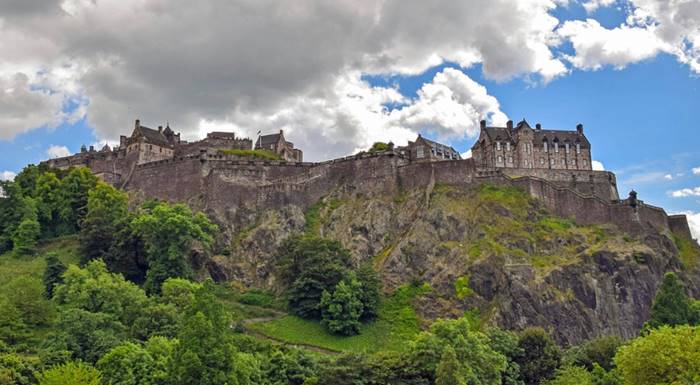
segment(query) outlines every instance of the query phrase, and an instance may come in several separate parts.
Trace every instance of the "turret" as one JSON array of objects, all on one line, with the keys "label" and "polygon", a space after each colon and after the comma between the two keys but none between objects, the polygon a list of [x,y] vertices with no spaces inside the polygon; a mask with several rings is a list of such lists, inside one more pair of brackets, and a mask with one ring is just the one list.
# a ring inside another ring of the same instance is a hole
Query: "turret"
[{"label": "turret", "polygon": [[580,122],[578,125],[577,123],[576,129],[579,134],[583,134],[583,126]]}]

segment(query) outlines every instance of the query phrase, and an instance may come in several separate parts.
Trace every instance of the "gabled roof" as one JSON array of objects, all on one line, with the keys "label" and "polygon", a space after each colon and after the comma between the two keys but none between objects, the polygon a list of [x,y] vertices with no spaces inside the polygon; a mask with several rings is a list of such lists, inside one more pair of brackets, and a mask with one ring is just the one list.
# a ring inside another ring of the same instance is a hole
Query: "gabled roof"
[{"label": "gabled roof", "polygon": [[563,143],[568,142],[572,144],[579,143],[585,148],[591,146],[585,135],[576,131],[554,130],[535,130],[535,134],[533,140],[536,142],[542,142],[546,140],[550,142],[558,141],[559,143]]},{"label": "gabled roof", "polygon": [[533,129],[529,125],[524,119],[511,130],[506,127],[486,127],[482,129],[483,133],[492,141],[498,140],[515,142],[517,138],[516,134],[519,129],[532,129],[535,137],[533,139],[535,143],[542,142],[546,139],[548,141],[552,141],[557,140],[561,143],[568,141],[573,144],[580,143],[583,148],[590,147],[590,144],[583,132],[562,130],[555,130]]},{"label": "gabled roof", "polygon": [[134,135],[139,134],[145,138],[148,143],[153,144],[164,147],[170,147],[171,144],[163,134],[162,132],[140,125],[135,130]]},{"label": "gabled roof", "polygon": [[440,148],[448,150],[459,155],[459,154],[453,147],[433,141],[419,135],[418,140],[420,139],[433,148]]},{"label": "gabled roof", "polygon": [[258,145],[262,146],[266,146],[271,144],[275,144],[281,139],[279,138],[283,135],[280,133],[276,133],[278,134],[262,135],[260,136],[258,140]]}]

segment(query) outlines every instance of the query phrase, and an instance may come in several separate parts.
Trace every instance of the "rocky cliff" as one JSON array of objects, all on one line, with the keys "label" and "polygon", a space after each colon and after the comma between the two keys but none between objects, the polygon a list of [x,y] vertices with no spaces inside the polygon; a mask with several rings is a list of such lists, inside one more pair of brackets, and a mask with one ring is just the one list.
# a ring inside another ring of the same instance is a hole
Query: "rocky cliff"
[{"label": "rocky cliff", "polygon": [[355,264],[370,261],[382,275],[385,291],[390,292],[398,286],[413,282],[427,282],[432,289],[429,294],[418,299],[414,305],[424,319],[461,316],[466,310],[479,315],[484,322],[511,329],[537,325],[550,329],[561,343],[566,344],[601,335],[635,336],[647,318],[655,292],[665,272],[674,270],[684,279],[691,294],[700,295],[699,253],[694,243],[670,232],[660,233],[650,230],[629,235],[613,225],[579,225],[573,221],[551,215],[542,203],[515,187],[431,185],[425,188],[387,193],[361,193],[340,189],[326,196],[306,211],[294,205],[257,214],[253,211],[237,216],[244,219],[230,238],[230,254],[214,257],[211,269],[219,278],[240,281],[247,285],[279,289],[275,274],[275,251],[281,241],[292,233],[309,232],[338,240],[351,251]]}]

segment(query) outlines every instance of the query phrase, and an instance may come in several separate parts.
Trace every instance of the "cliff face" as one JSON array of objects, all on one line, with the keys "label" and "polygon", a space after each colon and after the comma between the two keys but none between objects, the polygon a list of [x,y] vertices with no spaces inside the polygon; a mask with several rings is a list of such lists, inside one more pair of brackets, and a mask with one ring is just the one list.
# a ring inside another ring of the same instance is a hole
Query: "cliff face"
[{"label": "cliff face", "polygon": [[305,231],[338,240],[351,251],[354,263],[371,262],[382,275],[385,291],[390,292],[400,285],[418,281],[427,282],[433,289],[414,304],[425,319],[459,316],[468,311],[479,315],[484,322],[511,329],[537,325],[550,329],[561,343],[575,343],[595,336],[611,334],[634,337],[645,321],[657,287],[666,271],[676,271],[684,280],[692,294],[700,294],[700,275],[697,268],[698,252],[669,233],[660,233],[650,230],[629,235],[612,225],[579,226],[572,221],[552,216],[541,203],[516,188],[491,186],[459,187],[432,183],[426,188],[414,189],[388,194],[384,192],[361,193],[342,188],[326,196],[305,212],[293,205],[257,214],[253,211],[236,215],[241,224],[231,238],[230,256],[215,256],[211,269],[219,278],[243,281],[247,285],[280,289],[275,276],[275,251],[280,242],[290,234]]}]

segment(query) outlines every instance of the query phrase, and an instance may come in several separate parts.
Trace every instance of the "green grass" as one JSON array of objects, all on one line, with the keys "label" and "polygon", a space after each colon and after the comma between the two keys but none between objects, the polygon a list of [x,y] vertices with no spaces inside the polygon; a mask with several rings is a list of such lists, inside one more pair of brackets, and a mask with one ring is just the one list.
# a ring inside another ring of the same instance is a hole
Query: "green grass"
[{"label": "green grass", "polygon": [[273,152],[266,150],[253,150],[231,149],[226,149],[224,150],[219,150],[220,154],[241,156],[244,157],[250,157],[262,159],[266,160],[275,161],[282,160],[281,156]]},{"label": "green grass", "polygon": [[454,285],[456,294],[459,299],[463,299],[474,294],[474,292],[469,285],[469,281],[470,275],[466,275],[456,279]]},{"label": "green grass", "polygon": [[41,279],[46,265],[44,256],[48,253],[55,253],[62,262],[67,265],[79,263],[78,246],[77,236],[66,236],[41,243],[35,256],[16,256],[10,252],[0,255],[0,282],[7,282],[13,278],[21,276],[29,276]]},{"label": "green grass", "polygon": [[698,258],[700,255],[700,249],[694,241],[690,239],[684,237],[680,237],[674,234],[672,237],[679,251],[679,258],[685,268],[689,269],[693,269],[697,266],[698,262]]},{"label": "green grass", "polygon": [[382,300],[379,307],[379,315],[376,320],[362,325],[359,335],[346,337],[329,334],[318,321],[304,319],[290,315],[274,321],[250,325],[252,329],[272,338],[294,344],[314,346],[334,351],[365,352],[373,352],[381,350],[401,351],[407,347],[406,343],[412,339],[420,330],[420,320],[411,305],[411,301],[417,296],[421,295],[430,290],[428,284],[417,286],[404,286],[400,288],[391,296]]}]

